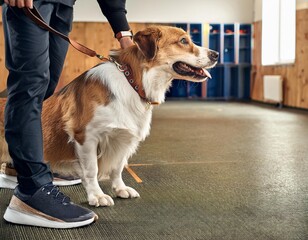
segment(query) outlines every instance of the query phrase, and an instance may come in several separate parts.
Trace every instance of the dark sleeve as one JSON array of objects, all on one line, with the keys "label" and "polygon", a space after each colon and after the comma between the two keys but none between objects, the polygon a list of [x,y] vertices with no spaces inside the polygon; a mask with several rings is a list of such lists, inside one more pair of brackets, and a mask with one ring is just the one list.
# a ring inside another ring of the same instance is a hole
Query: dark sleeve
[{"label": "dark sleeve", "polygon": [[97,0],[103,13],[108,20],[113,30],[114,34],[115,34],[121,31],[124,31],[131,30],[127,21],[126,14],[127,12],[125,7],[126,3],[126,0]]}]

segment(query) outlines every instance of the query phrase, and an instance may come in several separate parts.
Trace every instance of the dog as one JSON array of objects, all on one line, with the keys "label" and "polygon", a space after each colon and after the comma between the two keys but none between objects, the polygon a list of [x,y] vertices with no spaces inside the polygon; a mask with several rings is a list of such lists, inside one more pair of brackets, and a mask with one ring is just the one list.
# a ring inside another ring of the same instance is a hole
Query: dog
[{"label": "dog", "polygon": [[[42,123],[44,146],[44,160],[50,164],[52,170],[58,173],[79,175],[86,190],[88,203],[93,206],[111,206],[115,204],[111,196],[104,193],[99,185],[99,181],[108,178],[116,196],[122,198],[139,198],[139,192],[123,183],[122,172],[129,159],[136,151],[139,144],[149,135],[152,116],[153,105],[162,104],[165,100],[165,94],[171,86],[173,79],[181,79],[193,82],[202,82],[211,77],[207,69],[214,67],[218,59],[218,52],[195,45],[188,34],[183,30],[178,28],[165,26],[152,26],[136,33],[133,38],[135,45],[123,50],[112,51],[110,55],[112,60],[100,64],[85,72],[44,102],[42,113]],[[8,152],[4,137],[3,122],[3,111],[1,111],[0,135],[2,160],[11,161]]]}]

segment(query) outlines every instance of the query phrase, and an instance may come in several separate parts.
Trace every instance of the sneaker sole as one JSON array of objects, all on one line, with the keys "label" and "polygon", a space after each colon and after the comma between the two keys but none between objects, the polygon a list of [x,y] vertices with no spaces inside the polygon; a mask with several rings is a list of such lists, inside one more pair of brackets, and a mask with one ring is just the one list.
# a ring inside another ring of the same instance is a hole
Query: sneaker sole
[{"label": "sneaker sole", "polygon": [[17,184],[16,182],[11,180],[4,177],[2,176],[5,174],[0,174],[0,188],[12,189],[16,189],[14,188],[18,185]]},{"label": "sneaker sole", "polygon": [[67,222],[54,218],[32,208],[25,204],[13,195],[14,200],[17,204],[21,204],[21,209],[15,208],[10,205],[6,210],[4,215],[4,219],[8,222],[16,224],[35,226],[40,227],[65,229],[66,228],[75,228],[85,226],[90,224],[97,220],[98,216],[94,214],[93,218],[86,220],[78,222]]},{"label": "sneaker sole", "polygon": [[[0,188],[16,189],[15,188],[18,183],[17,181],[17,177],[4,174],[0,173]],[[79,184],[82,182],[81,179],[69,180],[65,180],[57,178],[54,178],[53,184],[59,186],[70,186]]]},{"label": "sneaker sole", "polygon": [[57,178],[54,178],[53,184],[59,186],[68,186],[80,184],[82,182],[81,179],[69,180],[65,180]]}]

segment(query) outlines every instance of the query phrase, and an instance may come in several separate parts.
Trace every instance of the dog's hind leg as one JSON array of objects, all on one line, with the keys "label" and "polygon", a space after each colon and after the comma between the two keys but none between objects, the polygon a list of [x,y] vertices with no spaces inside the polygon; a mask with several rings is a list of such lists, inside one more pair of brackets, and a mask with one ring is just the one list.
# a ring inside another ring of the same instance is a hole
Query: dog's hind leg
[{"label": "dog's hind leg", "polygon": [[97,151],[97,142],[93,141],[87,141],[82,145],[76,144],[76,151],[78,155],[80,165],[82,173],[81,178],[82,178],[82,182],[86,190],[89,204],[97,207],[100,206],[110,206],[114,205],[113,199],[108,195],[103,192],[99,185],[98,180],[98,174]]}]

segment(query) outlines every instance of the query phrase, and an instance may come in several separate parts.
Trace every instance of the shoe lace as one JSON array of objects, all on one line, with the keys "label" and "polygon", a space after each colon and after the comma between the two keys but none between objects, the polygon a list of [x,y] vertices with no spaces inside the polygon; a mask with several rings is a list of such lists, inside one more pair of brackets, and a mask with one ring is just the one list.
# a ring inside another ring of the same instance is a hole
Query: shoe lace
[{"label": "shoe lace", "polygon": [[56,200],[64,204],[69,203],[70,203],[70,198],[60,191],[59,187],[55,185],[47,185],[42,188],[42,191],[46,192],[46,194],[53,196]]}]

